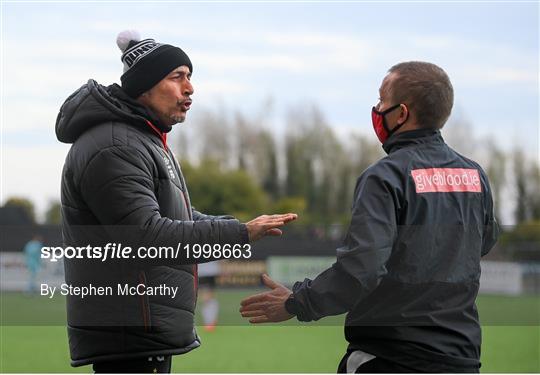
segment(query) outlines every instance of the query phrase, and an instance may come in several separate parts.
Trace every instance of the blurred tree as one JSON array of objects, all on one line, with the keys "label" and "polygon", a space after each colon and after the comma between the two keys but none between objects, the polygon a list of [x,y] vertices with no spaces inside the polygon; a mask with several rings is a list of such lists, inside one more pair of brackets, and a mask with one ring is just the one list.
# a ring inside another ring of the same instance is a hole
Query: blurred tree
[{"label": "blurred tree", "polygon": [[222,168],[231,168],[233,165],[233,157],[231,140],[232,130],[229,120],[224,114],[226,110],[220,109],[215,112],[207,111],[202,111],[196,125],[196,135],[189,138],[189,145],[198,145],[199,149],[199,155],[200,161],[204,159],[213,160]]},{"label": "blurred tree", "polygon": [[354,178],[354,174],[352,164],[350,157],[348,158],[344,157],[344,159],[341,163],[339,167],[338,187],[337,191],[336,202],[336,211],[344,214],[350,212],[355,182]]},{"label": "blurred tree", "polygon": [[[540,220],[534,220],[523,222],[514,226],[511,230],[504,233],[501,237],[501,242],[505,244],[514,241],[537,241],[540,245]],[[540,248],[538,248],[539,253],[540,252]]]},{"label": "blurred tree", "polygon": [[261,164],[264,164],[264,168],[261,168],[262,174],[261,179],[261,183],[264,190],[266,192],[274,199],[280,196],[280,184],[278,171],[277,148],[273,137],[271,133],[263,130],[259,134],[259,141],[261,153]]},{"label": "blurred tree", "polygon": [[516,197],[515,220],[518,224],[523,222],[527,220],[528,216],[528,211],[527,202],[528,200],[526,164],[525,157],[522,150],[516,149],[513,153],[513,163],[514,177],[516,193]]},{"label": "blurred tree", "polygon": [[344,171],[343,181],[344,185],[342,189],[342,193],[338,196],[342,200],[341,205],[345,208],[344,212],[349,213],[351,208],[354,191],[358,177],[372,164],[385,155],[379,142],[372,137],[368,137],[360,134],[354,134],[349,137],[347,146],[348,164],[348,170]]},{"label": "blurred tree", "polygon": [[516,197],[516,202],[515,219],[517,224],[532,220],[536,220],[540,219],[540,166],[535,162],[531,162],[525,155],[521,149],[515,149],[512,155],[513,163],[515,185]]},{"label": "blurred tree", "polygon": [[26,198],[18,197],[12,197],[7,199],[4,205],[6,207],[19,207],[23,209],[25,211],[32,223],[36,222],[35,212],[35,208],[33,202]]},{"label": "blurred tree", "polygon": [[313,183],[314,178],[314,174],[311,161],[304,155],[305,141],[296,135],[290,133],[286,135],[285,144],[286,166],[285,196],[302,196],[307,199],[310,194],[309,185]]},{"label": "blurred tree", "polygon": [[296,213],[300,216],[303,216],[306,208],[306,200],[302,197],[286,197],[278,200],[272,206],[272,213],[287,213],[289,212]]},{"label": "blurred tree", "polygon": [[530,209],[530,220],[540,220],[540,166],[535,163],[531,163],[528,172],[527,176],[528,186],[528,205]]},{"label": "blurred tree", "polygon": [[197,143],[193,141],[196,136],[194,127],[186,126],[177,131],[172,134],[177,137],[176,145],[177,145],[176,155],[179,160],[189,160],[194,162],[196,151],[194,148],[190,147],[190,143]]},{"label": "blurred tree", "polygon": [[498,243],[502,246],[500,252],[505,255],[506,259],[517,261],[527,262],[531,261],[536,262],[540,261],[540,220],[532,220],[520,223],[516,225],[511,229],[502,233]]},{"label": "blurred tree", "polygon": [[267,207],[268,203],[266,195],[257,185],[253,179],[244,171],[238,170],[222,171],[217,161],[208,159],[204,159],[198,167],[193,166],[187,161],[183,161],[182,165],[193,206],[198,210],[206,214],[216,215],[229,214],[234,216],[242,220],[247,220],[264,213]]},{"label": "blurred tree", "polygon": [[257,120],[249,120],[239,112],[236,116],[236,125],[234,129],[236,133],[233,136],[237,143],[236,149],[238,162],[238,168],[244,170],[249,174],[254,177],[257,183],[274,199],[278,197],[280,193],[279,180],[277,165],[277,154],[276,145],[272,134],[268,131],[261,128],[261,121]]},{"label": "blurred tree", "polygon": [[57,224],[55,225],[61,224],[61,203],[58,201],[52,201],[54,202],[50,202],[45,214],[45,224]]},{"label": "blurred tree", "polygon": [[468,119],[458,110],[454,110],[449,121],[442,130],[442,133],[446,143],[458,152],[472,159],[477,159],[479,155],[477,154],[479,150],[477,146],[478,144],[475,138],[474,127]]},{"label": "blurred tree", "polygon": [[307,210],[310,214],[318,216],[324,222],[330,222],[339,213],[338,196],[341,185],[341,179],[346,158],[343,147],[326,121],[323,115],[316,106],[305,106],[289,111],[287,125],[288,131],[285,138],[286,172],[286,178],[285,191],[288,196],[304,196],[307,202]]},{"label": "blurred tree", "polygon": [[246,159],[250,159],[247,154],[251,149],[250,145],[255,139],[253,130],[247,122],[246,118],[240,113],[236,113],[236,124],[235,128],[233,128],[236,133],[237,137],[235,137],[237,141],[236,150],[237,150],[238,168],[245,171],[248,167],[249,161]]},{"label": "blurred tree", "polygon": [[486,171],[489,179],[493,194],[495,213],[495,215],[499,222],[501,217],[502,194],[506,181],[506,164],[507,156],[502,149],[499,148],[495,142],[492,139],[487,142],[487,159],[488,161]]}]

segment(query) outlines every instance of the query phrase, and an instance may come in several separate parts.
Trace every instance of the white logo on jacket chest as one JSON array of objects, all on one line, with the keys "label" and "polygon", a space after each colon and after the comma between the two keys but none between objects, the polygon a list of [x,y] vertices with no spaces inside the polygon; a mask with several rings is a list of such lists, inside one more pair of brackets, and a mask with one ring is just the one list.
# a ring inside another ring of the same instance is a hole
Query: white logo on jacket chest
[{"label": "white logo on jacket chest", "polygon": [[172,164],[172,163],[168,157],[164,155],[163,158],[164,161],[166,165],[168,172],[169,175],[171,179],[175,179],[175,175],[174,170]]}]

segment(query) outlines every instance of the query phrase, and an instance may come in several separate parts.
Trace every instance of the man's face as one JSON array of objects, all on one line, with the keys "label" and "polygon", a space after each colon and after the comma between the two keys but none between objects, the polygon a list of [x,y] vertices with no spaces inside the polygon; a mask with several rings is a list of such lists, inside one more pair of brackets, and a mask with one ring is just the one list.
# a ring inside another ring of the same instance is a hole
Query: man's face
[{"label": "man's face", "polygon": [[187,66],[180,66],[174,70],[148,91],[141,95],[138,100],[144,105],[150,108],[159,118],[163,124],[171,126],[184,121],[192,102],[190,98],[194,91],[193,87],[190,81],[191,73]]}]

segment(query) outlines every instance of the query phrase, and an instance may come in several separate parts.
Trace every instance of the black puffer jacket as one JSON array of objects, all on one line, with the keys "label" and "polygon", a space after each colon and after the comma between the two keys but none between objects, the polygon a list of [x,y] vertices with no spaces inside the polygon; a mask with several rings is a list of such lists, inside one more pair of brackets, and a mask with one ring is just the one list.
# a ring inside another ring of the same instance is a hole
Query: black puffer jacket
[{"label": "black puffer jacket", "polygon": [[[65,162],[62,177],[62,221],[65,246],[102,246],[107,243],[119,243],[131,245],[174,246],[178,244],[245,244],[248,240],[246,226],[231,217],[218,217],[204,215],[192,209],[182,173],[173,155],[166,145],[166,128],[160,124],[152,113],[126,96],[118,85],[103,87],[91,79],[65,101],[57,118],[56,129],[57,138],[62,142],[73,143]],[[196,259],[187,259],[186,254],[181,252],[176,259],[133,259],[129,260],[65,259],[66,283],[75,286],[113,286],[113,296],[67,296],[68,332],[72,365],[77,366],[101,361],[143,356],[181,354],[198,347],[201,343],[194,328],[194,313],[197,291]],[[164,285],[179,287],[175,299],[168,295],[117,296],[117,284],[155,286]]]}]

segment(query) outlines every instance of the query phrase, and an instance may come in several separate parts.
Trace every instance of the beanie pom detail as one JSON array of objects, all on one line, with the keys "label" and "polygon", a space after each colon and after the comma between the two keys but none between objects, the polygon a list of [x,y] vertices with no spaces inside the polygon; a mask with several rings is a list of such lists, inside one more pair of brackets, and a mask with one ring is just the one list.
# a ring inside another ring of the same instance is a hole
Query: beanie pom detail
[{"label": "beanie pom detail", "polygon": [[116,42],[122,53],[125,52],[129,45],[131,41],[139,42],[141,39],[139,32],[135,30],[127,30],[120,32],[117,37]]}]

